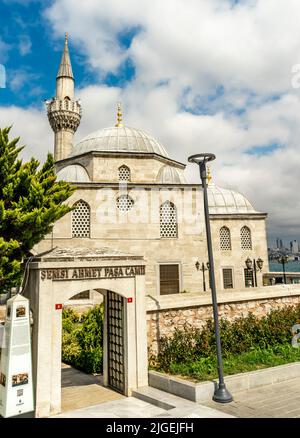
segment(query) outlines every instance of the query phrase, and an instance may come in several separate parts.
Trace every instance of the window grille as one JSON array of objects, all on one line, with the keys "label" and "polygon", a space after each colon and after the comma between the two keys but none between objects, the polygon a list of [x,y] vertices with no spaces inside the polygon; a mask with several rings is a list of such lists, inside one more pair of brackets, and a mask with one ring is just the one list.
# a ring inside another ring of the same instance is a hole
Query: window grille
[{"label": "window grille", "polygon": [[118,209],[123,212],[129,211],[133,206],[134,204],[134,200],[128,195],[122,195],[118,197],[116,202],[117,206]]},{"label": "window grille", "polygon": [[90,207],[86,202],[81,200],[75,204],[76,208],[72,212],[72,238],[86,238],[90,237]]},{"label": "window grille", "polygon": [[223,250],[227,251],[232,249],[231,246],[231,239],[230,232],[229,228],[228,228],[224,226],[220,230],[220,249]]},{"label": "window grille", "polygon": [[231,268],[224,268],[223,271],[223,285],[224,289],[229,289],[233,288],[233,273]]},{"label": "window grille", "polygon": [[129,168],[126,166],[124,165],[119,168],[119,181],[130,181],[131,179],[131,172]]},{"label": "window grille", "polygon": [[251,250],[252,248],[252,244],[251,233],[250,229],[246,226],[244,226],[241,230],[241,248],[244,250]]},{"label": "window grille", "polygon": [[160,294],[163,295],[174,294],[179,293],[179,266],[178,264],[175,264],[171,265],[160,265]]},{"label": "window grille", "polygon": [[160,206],[160,236],[164,238],[177,238],[178,236],[177,210],[176,209],[175,205],[169,201],[166,201],[165,203]]},{"label": "window grille", "polygon": [[254,285],[254,279],[253,270],[250,270],[245,268],[244,270],[245,284],[246,287],[253,287]]}]

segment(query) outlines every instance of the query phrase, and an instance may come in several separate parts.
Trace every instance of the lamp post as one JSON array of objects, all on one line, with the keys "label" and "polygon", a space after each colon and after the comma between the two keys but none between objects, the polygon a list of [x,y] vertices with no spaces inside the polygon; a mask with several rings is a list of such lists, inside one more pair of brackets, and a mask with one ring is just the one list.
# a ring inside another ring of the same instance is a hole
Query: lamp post
[{"label": "lamp post", "polygon": [[232,401],[233,399],[230,393],[227,389],[224,381],[221,344],[220,332],[218,316],[218,308],[216,290],[214,269],[214,265],[211,233],[209,213],[207,189],[207,182],[206,163],[215,159],[215,155],[210,153],[204,153],[191,156],[188,158],[188,162],[195,163],[199,166],[200,176],[202,184],[204,200],[204,209],[206,230],[209,264],[209,272],[210,284],[212,296],[212,300],[215,330],[217,349],[218,373],[219,380],[218,385],[215,389],[213,397],[213,400],[220,403],[227,403]]},{"label": "lamp post", "polygon": [[252,260],[248,257],[245,262],[247,270],[250,271],[252,271],[254,274],[254,279],[253,277],[254,283],[253,287],[257,287],[257,272],[261,272],[263,265],[264,261],[260,258],[259,257],[256,261],[255,259]]},{"label": "lamp post", "polygon": [[284,285],[285,284],[287,284],[286,279],[285,264],[286,264],[288,260],[288,256],[286,255],[282,255],[278,257],[277,261],[282,264],[283,274]]},{"label": "lamp post", "polygon": [[203,291],[206,292],[206,284],[205,275],[205,271],[209,270],[209,264],[207,261],[206,266],[208,267],[205,267],[205,265],[202,261],[201,267],[200,269],[200,264],[198,260],[195,264],[197,270],[199,271],[201,268],[203,280]]}]

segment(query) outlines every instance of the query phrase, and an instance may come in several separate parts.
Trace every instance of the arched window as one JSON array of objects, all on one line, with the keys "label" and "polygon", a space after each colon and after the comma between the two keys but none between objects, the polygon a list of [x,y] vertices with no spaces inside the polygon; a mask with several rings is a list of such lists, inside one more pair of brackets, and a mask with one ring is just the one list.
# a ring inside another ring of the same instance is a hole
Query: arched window
[{"label": "arched window", "polygon": [[174,204],[169,201],[165,201],[160,207],[160,237],[165,238],[177,238],[178,236],[177,210]]},{"label": "arched window", "polygon": [[223,226],[220,230],[220,249],[226,251],[231,250],[231,237],[229,228],[228,228],[225,226]]},{"label": "arched window", "polygon": [[72,238],[90,238],[90,207],[85,201],[81,200],[75,204],[75,208],[72,212]]},{"label": "arched window", "polygon": [[241,235],[241,248],[244,250],[251,250],[252,248],[251,230],[246,226],[245,226],[241,228],[240,237]]},{"label": "arched window", "polygon": [[131,173],[130,169],[126,165],[122,165],[118,170],[119,170],[119,181],[131,181]]}]

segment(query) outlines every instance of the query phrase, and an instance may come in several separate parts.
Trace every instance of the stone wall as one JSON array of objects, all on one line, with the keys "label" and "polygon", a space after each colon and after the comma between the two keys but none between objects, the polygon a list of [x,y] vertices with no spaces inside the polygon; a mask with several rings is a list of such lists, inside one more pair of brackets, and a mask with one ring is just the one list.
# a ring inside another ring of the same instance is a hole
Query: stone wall
[{"label": "stone wall", "polygon": [[[148,348],[150,354],[157,354],[159,338],[163,336],[171,336],[176,328],[183,328],[186,323],[200,329],[207,320],[213,317],[211,301],[209,294],[180,294],[177,296],[160,297],[160,300],[149,297],[147,305],[147,324]],[[234,293],[222,293],[218,294],[218,301],[219,317],[224,317],[231,321],[241,316],[246,317],[250,312],[257,316],[261,317],[267,314],[273,309],[300,304],[300,286],[290,285],[279,285],[254,289],[250,292],[247,290]]]}]

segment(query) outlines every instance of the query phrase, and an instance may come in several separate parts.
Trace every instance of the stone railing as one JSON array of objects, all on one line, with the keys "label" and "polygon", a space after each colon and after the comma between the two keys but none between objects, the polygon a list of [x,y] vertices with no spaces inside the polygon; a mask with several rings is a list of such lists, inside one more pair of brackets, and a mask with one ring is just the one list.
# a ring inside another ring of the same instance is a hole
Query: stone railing
[{"label": "stone railing", "polygon": [[[166,336],[171,336],[176,328],[183,328],[185,324],[200,328],[205,324],[207,320],[213,317],[211,296],[209,292],[204,293],[183,293],[176,295],[171,295],[152,297],[148,297],[146,302],[147,316],[148,347],[152,354],[157,354],[159,337]],[[222,292],[218,293],[218,302],[219,316],[232,320],[238,317],[246,316],[251,312],[258,316],[263,316],[269,313],[273,309],[300,304],[300,285],[276,285],[274,286],[263,287],[230,292]]]}]

